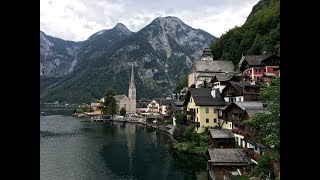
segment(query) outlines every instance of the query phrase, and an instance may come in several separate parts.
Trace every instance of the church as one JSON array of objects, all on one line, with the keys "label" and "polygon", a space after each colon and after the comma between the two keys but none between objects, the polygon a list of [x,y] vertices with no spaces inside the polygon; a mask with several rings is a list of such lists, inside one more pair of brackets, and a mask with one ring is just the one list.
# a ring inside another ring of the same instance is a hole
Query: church
[{"label": "church", "polygon": [[120,114],[120,110],[123,106],[126,110],[126,114],[135,114],[136,112],[136,88],[134,80],[134,72],[133,67],[132,65],[131,79],[129,85],[128,96],[127,96],[124,94],[120,95],[116,95],[115,97],[117,106],[117,114]]},{"label": "church", "polygon": [[129,86],[128,94],[129,102],[129,114],[135,114],[136,112],[136,88],[134,80],[134,76],[133,65],[132,67],[131,80]]}]

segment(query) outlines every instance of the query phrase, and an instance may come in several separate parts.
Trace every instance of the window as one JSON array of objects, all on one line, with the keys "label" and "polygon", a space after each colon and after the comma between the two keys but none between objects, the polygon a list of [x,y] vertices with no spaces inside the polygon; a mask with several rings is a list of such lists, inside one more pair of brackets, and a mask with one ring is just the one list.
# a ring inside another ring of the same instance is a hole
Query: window
[{"label": "window", "polygon": [[231,125],[230,123],[230,127],[231,129]]},{"label": "window", "polygon": [[209,113],[209,108],[206,108],[206,113]]},{"label": "window", "polygon": [[197,114],[198,112],[198,107],[197,109]]},{"label": "window", "polygon": [[207,117],[206,119],[206,123],[209,123],[209,119]]},{"label": "window", "polygon": [[273,68],[273,71],[279,71],[279,68]]},{"label": "window", "polygon": [[260,69],[256,69],[255,68],[256,72],[260,72]]},{"label": "window", "polygon": [[255,146],[255,151],[257,151],[257,146]]},{"label": "window", "polygon": [[217,120],[215,119],[217,118],[214,118],[214,122],[215,124]]},{"label": "window", "polygon": [[217,113],[217,112],[216,108],[213,108],[213,112],[216,113]]},{"label": "window", "polygon": [[198,116],[197,118],[197,123],[198,121]]},{"label": "window", "polygon": [[261,77],[257,77],[257,80],[261,79],[259,78]]},{"label": "window", "polygon": [[222,116],[222,110],[219,110],[219,116]]}]

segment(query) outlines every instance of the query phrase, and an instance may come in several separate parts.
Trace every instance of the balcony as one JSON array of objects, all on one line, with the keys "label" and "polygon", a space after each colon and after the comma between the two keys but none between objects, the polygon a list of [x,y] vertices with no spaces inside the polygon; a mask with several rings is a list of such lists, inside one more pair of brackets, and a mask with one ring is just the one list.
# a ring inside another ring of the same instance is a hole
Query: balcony
[{"label": "balcony", "polygon": [[261,155],[260,155],[253,150],[253,148],[243,148],[242,151],[244,151],[249,157],[255,161],[259,161],[257,160],[259,159]]},{"label": "balcony", "polygon": [[194,116],[195,116],[195,111],[187,111],[187,115]]},{"label": "balcony", "polygon": [[231,95],[231,97],[236,96],[236,93],[232,92],[228,92],[227,91],[226,96],[230,97]]}]

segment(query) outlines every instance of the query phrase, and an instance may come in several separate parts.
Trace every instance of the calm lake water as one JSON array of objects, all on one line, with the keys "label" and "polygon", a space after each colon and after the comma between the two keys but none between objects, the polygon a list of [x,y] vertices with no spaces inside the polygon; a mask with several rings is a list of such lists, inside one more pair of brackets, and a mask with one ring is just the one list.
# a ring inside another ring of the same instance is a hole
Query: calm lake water
[{"label": "calm lake water", "polygon": [[80,118],[70,116],[72,109],[67,109],[63,108],[57,109],[48,109],[42,108],[40,115],[40,179],[46,179],[50,180],[61,179],[75,179],[79,180],[88,179],[96,180],[103,179],[112,180],[129,179],[148,180],[167,179],[178,180],[186,179],[191,180],[196,179],[201,180],[207,179],[206,166],[206,160],[201,157],[176,153],[171,147],[170,138],[165,134],[138,124],[106,123],[96,123]]}]

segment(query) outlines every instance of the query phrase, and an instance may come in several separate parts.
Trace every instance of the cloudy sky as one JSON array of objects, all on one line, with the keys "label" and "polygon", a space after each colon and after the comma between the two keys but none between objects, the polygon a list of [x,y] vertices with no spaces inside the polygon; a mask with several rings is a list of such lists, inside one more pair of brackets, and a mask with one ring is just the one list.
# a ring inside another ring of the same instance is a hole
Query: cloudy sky
[{"label": "cloudy sky", "polygon": [[94,33],[104,29],[111,29],[119,22],[127,26],[131,31],[136,32],[148,24],[154,19],[158,17],[175,16],[179,18],[188,25],[194,28],[199,28],[204,30],[217,37],[219,37],[227,31],[237,25],[239,26],[243,24],[254,6],[259,0],[40,0],[40,30],[52,36],[67,40],[80,41],[85,40]]}]

